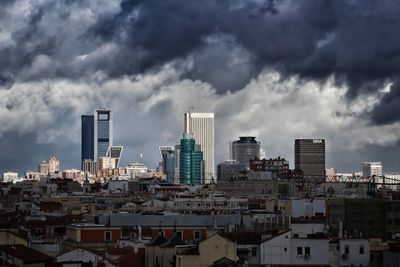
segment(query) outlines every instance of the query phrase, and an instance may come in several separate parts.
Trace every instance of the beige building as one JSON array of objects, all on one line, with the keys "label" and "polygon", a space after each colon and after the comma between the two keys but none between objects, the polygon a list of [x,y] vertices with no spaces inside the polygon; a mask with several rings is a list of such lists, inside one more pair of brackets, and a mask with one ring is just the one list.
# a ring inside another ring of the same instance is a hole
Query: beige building
[{"label": "beige building", "polygon": [[209,238],[202,241],[196,246],[176,246],[176,267],[183,267],[187,266],[194,267],[206,267],[210,266],[215,262],[223,258],[226,258],[236,262],[237,255],[236,254],[236,243],[217,234]]},{"label": "beige building", "polygon": [[100,169],[115,169],[116,167],[116,160],[115,158],[107,157],[100,157],[99,160]]},{"label": "beige building", "polygon": [[214,168],[214,113],[194,113],[190,112],[184,114],[184,132],[187,133],[192,134],[195,140],[195,143],[201,146],[201,150],[203,153],[203,158],[205,166],[205,177],[204,183],[210,183],[213,179],[213,177],[215,181]]},{"label": "beige building", "polygon": [[43,174],[48,174],[52,175],[60,171],[60,161],[55,157],[51,157],[46,161],[42,161],[39,165],[39,172]]}]

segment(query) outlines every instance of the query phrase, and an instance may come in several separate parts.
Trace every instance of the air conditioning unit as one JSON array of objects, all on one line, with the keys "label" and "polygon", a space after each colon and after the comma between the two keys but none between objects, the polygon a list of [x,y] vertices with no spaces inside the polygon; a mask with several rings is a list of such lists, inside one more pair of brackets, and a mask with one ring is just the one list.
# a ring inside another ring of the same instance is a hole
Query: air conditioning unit
[{"label": "air conditioning unit", "polygon": [[310,254],[305,254],[304,257],[305,261],[306,260],[310,259]]},{"label": "air conditioning unit", "polygon": [[348,254],[342,254],[342,260],[347,260],[348,258]]}]

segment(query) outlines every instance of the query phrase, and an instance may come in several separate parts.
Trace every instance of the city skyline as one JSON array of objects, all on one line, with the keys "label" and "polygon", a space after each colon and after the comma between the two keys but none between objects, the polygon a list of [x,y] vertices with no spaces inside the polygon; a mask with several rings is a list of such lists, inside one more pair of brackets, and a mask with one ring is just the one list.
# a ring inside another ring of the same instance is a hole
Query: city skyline
[{"label": "city skyline", "polygon": [[[174,1],[152,5],[145,1],[112,1],[99,5],[97,1],[85,0],[59,3],[54,5],[47,1],[0,1],[0,25],[9,25],[0,30],[0,80],[2,108],[0,112],[2,153],[0,157],[0,170],[22,172],[27,169],[36,169],[36,163],[53,155],[59,158],[64,168],[80,167],[80,114],[88,114],[101,105],[114,111],[114,141],[124,146],[123,165],[136,160],[141,152],[149,166],[155,167],[158,161],[157,146],[164,144],[175,145],[181,133],[181,114],[192,109],[215,113],[215,164],[227,159],[228,141],[244,135],[256,136],[266,150],[266,157],[284,156],[293,164],[293,140],[297,138],[326,138],[326,166],[345,171],[360,170],[363,161],[381,161],[387,171],[400,170],[400,126],[398,113],[399,71],[397,31],[400,21],[397,15],[400,10],[400,5],[396,1],[364,4],[341,1],[326,1],[310,4],[305,1],[287,2],[270,2],[246,1],[236,5],[228,2],[205,1],[200,7],[188,2],[178,4]],[[166,28],[160,31],[159,24]]]}]

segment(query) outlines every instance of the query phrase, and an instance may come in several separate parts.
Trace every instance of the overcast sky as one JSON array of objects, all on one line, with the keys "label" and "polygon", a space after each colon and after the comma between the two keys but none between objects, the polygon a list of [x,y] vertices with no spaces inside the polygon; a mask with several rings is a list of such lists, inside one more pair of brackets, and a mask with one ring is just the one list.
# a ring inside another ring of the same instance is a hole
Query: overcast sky
[{"label": "overcast sky", "polygon": [[227,158],[229,141],[242,135],[254,135],[262,144],[268,157],[282,156],[288,158],[293,168],[294,138],[326,138],[327,167],[334,167],[341,171],[355,171],[361,169],[362,161],[382,161],[385,171],[400,170],[400,32],[400,1],[359,1],[343,0],[319,1],[204,0],[200,1],[164,0],[123,1],[113,0],[0,0],[0,171],[13,170],[21,173],[28,169],[36,169],[38,162],[54,155],[61,159],[62,168],[80,168],[80,115],[91,114],[99,106],[112,109],[114,114],[114,143],[124,145],[123,163],[136,162],[141,152],[148,167],[155,167],[159,159],[158,145],[175,145],[180,139],[183,129],[183,113],[192,108],[196,111],[215,112],[216,163]]}]

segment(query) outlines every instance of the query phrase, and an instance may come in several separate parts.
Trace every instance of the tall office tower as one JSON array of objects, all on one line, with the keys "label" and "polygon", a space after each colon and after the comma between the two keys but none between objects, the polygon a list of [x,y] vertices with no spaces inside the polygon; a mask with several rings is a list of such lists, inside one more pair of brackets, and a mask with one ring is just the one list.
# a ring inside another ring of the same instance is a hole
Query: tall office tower
[{"label": "tall office tower", "polygon": [[205,168],[205,174],[204,183],[210,183],[214,178],[214,134],[214,113],[194,113],[190,112],[184,114],[184,132],[187,133],[192,134],[197,144],[201,145],[201,151],[203,151],[204,160]]},{"label": "tall office tower", "polygon": [[94,128],[94,134],[95,140],[94,145],[94,149],[95,161],[100,157],[105,157],[107,154],[108,148],[113,145],[112,117],[112,113],[111,110],[101,109],[96,110]]},{"label": "tall office tower", "polygon": [[196,148],[195,140],[191,134],[184,133],[181,140],[180,161],[180,183],[185,184],[198,185],[203,183],[204,177],[204,169],[203,152],[200,150],[198,150],[199,147]]},{"label": "tall office tower", "polygon": [[121,159],[123,148],[123,146],[110,146],[107,151],[107,152],[106,156],[114,159],[115,161],[115,168],[118,168]]},{"label": "tall office tower", "polygon": [[81,126],[81,162],[83,162],[86,160],[95,160],[94,145],[95,141],[94,134],[94,115],[82,115]]},{"label": "tall office tower", "polygon": [[368,178],[366,177],[378,176],[382,176],[383,172],[382,171],[382,166],[381,162],[363,162],[363,177]]},{"label": "tall office tower", "polygon": [[173,183],[174,181],[174,166],[175,162],[174,149],[172,146],[159,146],[159,148],[161,159],[161,165],[163,174],[165,174],[168,182]]},{"label": "tall office tower", "polygon": [[231,147],[232,155],[233,160],[237,161],[239,163],[243,164],[247,170],[250,168],[250,161],[251,159],[260,158],[260,142],[256,141],[256,137],[252,137],[249,136],[245,137],[239,137],[239,140],[236,140],[230,143]]},{"label": "tall office tower", "polygon": [[295,170],[302,170],[304,174],[304,181],[325,182],[325,139],[295,139]]}]

